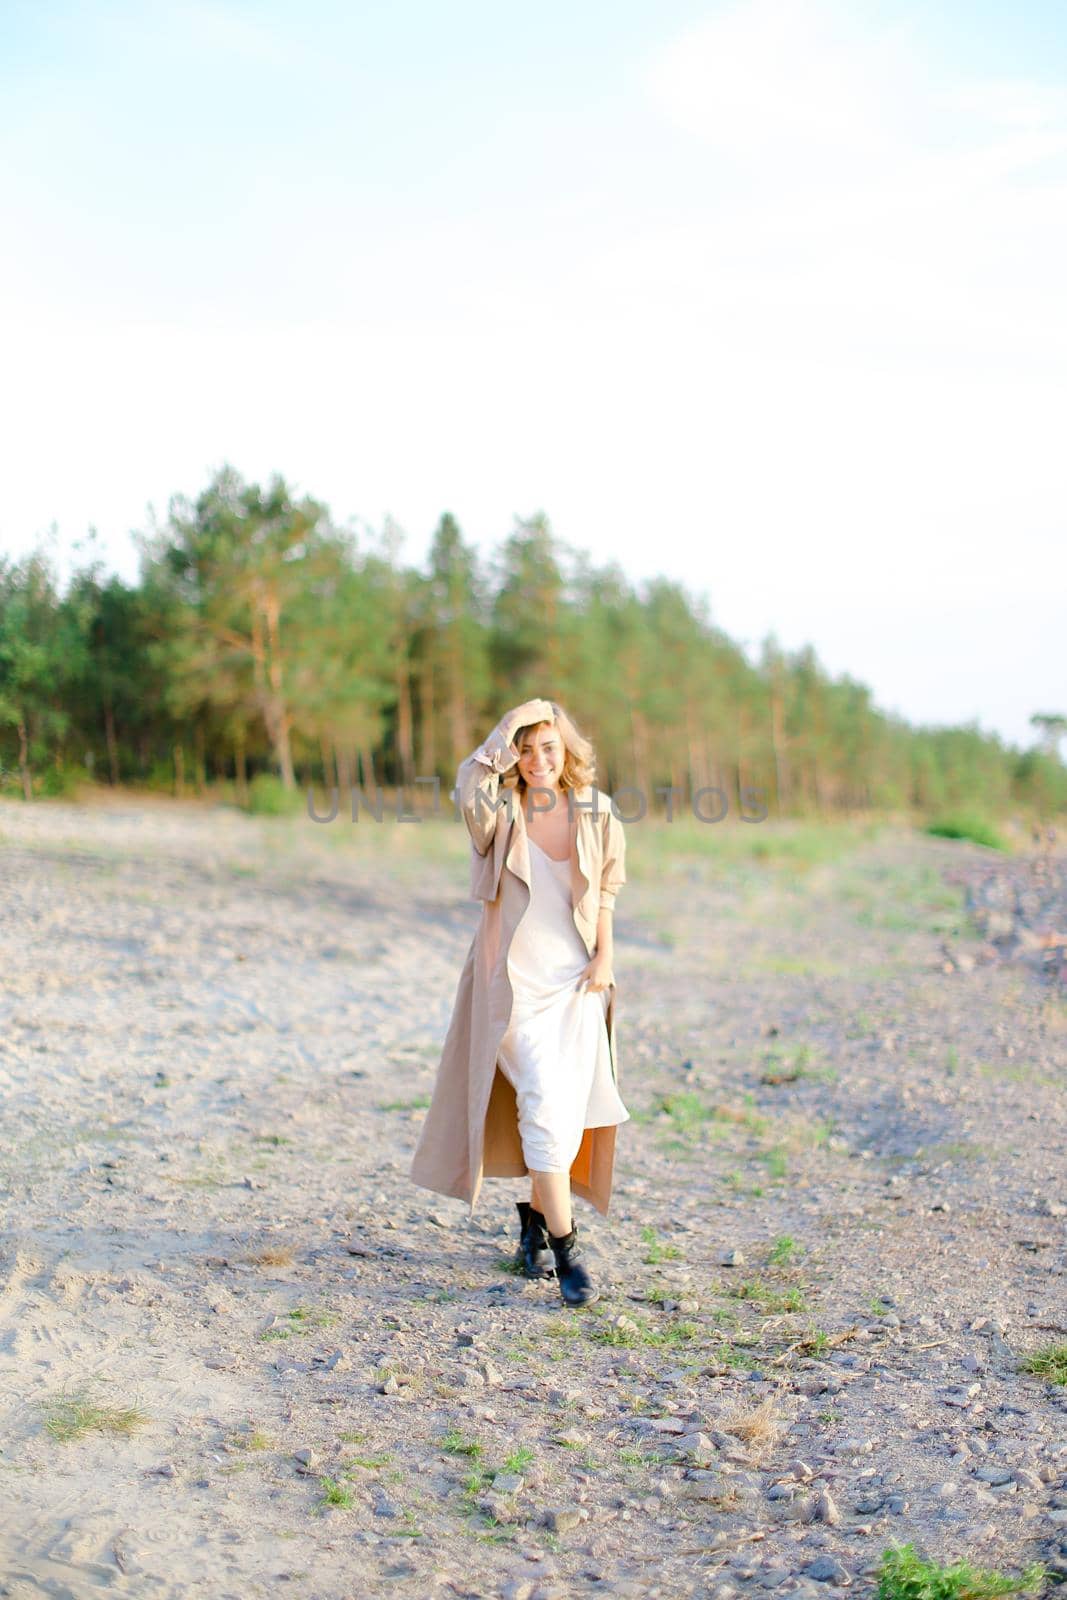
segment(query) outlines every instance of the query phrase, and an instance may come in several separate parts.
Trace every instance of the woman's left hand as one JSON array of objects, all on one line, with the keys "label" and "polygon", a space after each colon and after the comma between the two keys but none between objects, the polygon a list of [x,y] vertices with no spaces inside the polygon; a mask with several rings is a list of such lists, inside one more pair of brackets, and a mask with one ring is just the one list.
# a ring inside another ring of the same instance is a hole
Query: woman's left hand
[{"label": "woman's left hand", "polygon": [[610,953],[597,951],[587,965],[579,980],[579,989],[583,992],[599,992],[613,985],[612,959]]}]

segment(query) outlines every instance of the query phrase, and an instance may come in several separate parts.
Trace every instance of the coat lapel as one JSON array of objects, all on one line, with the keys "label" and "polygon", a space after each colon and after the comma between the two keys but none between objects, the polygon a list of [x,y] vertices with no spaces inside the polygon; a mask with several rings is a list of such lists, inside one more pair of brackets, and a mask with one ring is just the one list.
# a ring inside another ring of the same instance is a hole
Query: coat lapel
[{"label": "coat lapel", "polygon": [[[595,823],[591,813],[586,809],[577,809],[576,824],[569,858],[572,914],[576,914],[592,883],[590,864],[591,844],[589,830]],[[528,890],[532,890],[528,832],[524,808],[516,795],[505,854],[504,863],[526,886]],[[576,799],[587,805],[592,795],[591,786],[575,791]]]}]

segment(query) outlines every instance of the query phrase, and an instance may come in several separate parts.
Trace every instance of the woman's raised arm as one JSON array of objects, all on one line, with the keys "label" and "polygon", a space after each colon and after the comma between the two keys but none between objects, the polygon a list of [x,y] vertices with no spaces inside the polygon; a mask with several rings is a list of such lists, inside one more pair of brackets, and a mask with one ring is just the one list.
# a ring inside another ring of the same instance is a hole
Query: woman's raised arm
[{"label": "woman's raised arm", "polygon": [[544,699],[532,699],[507,711],[485,740],[459,766],[456,783],[457,799],[474,846],[480,854],[485,854],[495,834],[497,813],[509,803],[510,795],[502,802],[499,797],[499,775],[514,766],[519,757],[512,744],[516,732],[524,726],[554,720],[552,704]]}]

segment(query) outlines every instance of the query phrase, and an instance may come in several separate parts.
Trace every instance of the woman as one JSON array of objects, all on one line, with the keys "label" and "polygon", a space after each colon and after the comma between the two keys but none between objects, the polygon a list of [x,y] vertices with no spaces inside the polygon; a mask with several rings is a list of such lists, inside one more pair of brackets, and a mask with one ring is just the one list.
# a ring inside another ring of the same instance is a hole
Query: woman
[{"label": "woman", "polygon": [[462,971],[429,1109],[412,1160],[411,1179],[422,1186],[469,1200],[472,1214],[484,1176],[531,1175],[531,1199],[517,1202],[521,1222],[520,1255],[525,1274],[536,1277],[556,1276],[567,1305],[592,1304],[600,1295],[581,1257],[571,1203],[575,1192],[606,1215],[612,1186],[616,1127],[630,1117],[618,1094],[615,1038],[612,913],[616,892],[626,880],[624,833],[608,796],[593,787],[593,749],[559,705],[535,698],[507,712],[488,737],[458,768],[456,798],[471,838],[471,892],[483,902],[482,917]]}]

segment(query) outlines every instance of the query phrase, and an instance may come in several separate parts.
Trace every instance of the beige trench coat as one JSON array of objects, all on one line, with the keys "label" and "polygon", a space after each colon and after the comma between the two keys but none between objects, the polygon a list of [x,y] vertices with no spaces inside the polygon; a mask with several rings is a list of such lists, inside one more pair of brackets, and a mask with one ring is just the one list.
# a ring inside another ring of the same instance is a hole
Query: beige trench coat
[{"label": "beige trench coat", "polygon": [[[517,792],[500,786],[500,773],[515,765],[516,758],[499,727],[459,766],[455,797],[471,836],[471,895],[482,902],[481,918],[460,977],[431,1100],[412,1159],[410,1175],[416,1185],[468,1201],[473,1215],[484,1177],[521,1177],[528,1172],[521,1147],[515,1089],[497,1064],[497,1050],[511,1020],[512,992],[506,964],[510,941],[530,901],[530,862],[524,809]],[[595,953],[599,909],[613,906],[617,891],[626,880],[624,830],[605,792],[588,785],[571,791],[577,822],[570,860],[573,917],[590,957]],[[587,1128],[570,1171],[572,1191],[606,1215],[612,1190],[616,1126]],[[606,1018],[613,1075],[618,1086],[614,983],[609,987]]]}]

